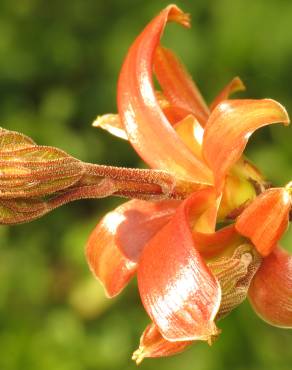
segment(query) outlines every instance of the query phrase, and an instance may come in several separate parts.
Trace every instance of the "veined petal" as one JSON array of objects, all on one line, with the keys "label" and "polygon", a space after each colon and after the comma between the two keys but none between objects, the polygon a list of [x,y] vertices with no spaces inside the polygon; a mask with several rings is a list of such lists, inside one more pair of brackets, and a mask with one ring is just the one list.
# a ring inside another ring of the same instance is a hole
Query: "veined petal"
[{"label": "veined petal", "polygon": [[[216,241],[219,242],[220,238],[226,245],[227,236],[230,244],[228,246],[229,254],[209,262],[208,266],[219,282],[222,290],[222,297],[219,310],[216,316],[216,320],[220,320],[228,314],[241,303],[245,300],[248,290],[251,281],[261,262],[261,259],[251,244],[241,244],[237,239],[237,246],[233,245],[234,241],[233,234],[224,232],[224,238],[222,234]],[[134,353],[132,358],[137,364],[141,363],[144,358],[149,357],[160,357],[171,356],[180,353],[194,343],[194,341],[170,341],[164,338],[156,325],[153,323],[147,326],[141,337],[139,347]],[[216,340],[216,336],[214,336],[209,343]],[[226,228],[229,232],[232,228]]]},{"label": "veined petal", "polygon": [[205,124],[209,116],[210,112],[198,88],[185,68],[175,55],[173,52],[161,46],[158,46],[155,53],[154,60],[154,70],[155,74],[164,94],[171,103],[175,106],[181,107],[196,117],[203,126]]},{"label": "veined petal", "polygon": [[230,95],[238,91],[243,91],[246,89],[245,86],[239,77],[236,77],[232,79],[230,83],[223,88],[223,89],[216,97],[210,105],[210,110],[213,111],[217,105],[223,101],[228,99]]},{"label": "veined petal", "polygon": [[205,128],[203,143],[203,155],[209,166],[213,171],[215,178],[215,185],[220,192],[221,190],[225,175],[230,168],[240,157],[243,152],[249,138],[254,131],[263,126],[278,122],[289,123],[289,118],[287,113],[283,106],[271,99],[253,100],[241,99],[243,100],[229,100],[219,103],[212,113]]},{"label": "veined petal", "polygon": [[144,358],[151,357],[151,358],[158,357],[165,357],[180,353],[193,343],[191,341],[183,342],[185,341],[173,342],[167,341],[161,334],[158,329],[156,325],[153,323],[147,326],[142,335],[140,339],[140,343],[139,347],[133,354],[132,358],[138,365],[142,362]]},{"label": "veined petal", "polygon": [[118,86],[118,103],[119,113],[126,130],[131,143],[139,154],[151,167],[167,170],[176,174],[179,178],[197,183],[207,184],[211,184],[213,180],[211,172],[205,163],[194,155],[178,136],[163,112],[158,103],[153,86],[152,75],[153,60],[155,52],[167,21],[172,20],[184,25],[188,25],[188,20],[187,15],[174,5],[171,5],[166,8],[155,18],[148,25],[132,45],[125,60],[120,74]]},{"label": "veined petal", "polygon": [[113,211],[107,214],[97,225],[90,236],[88,241],[86,250],[87,260],[91,270],[96,277],[100,280],[104,287],[108,296],[112,297],[118,294],[127,284],[136,271],[137,266],[137,262],[144,246],[151,237],[161,228],[166,224],[175,211],[179,203],[176,201],[169,201],[153,202],[137,200],[131,200],[118,207]]},{"label": "veined petal", "polygon": [[265,321],[274,326],[286,328],[292,328],[292,256],[284,250],[280,248],[276,248],[268,257],[264,258],[263,262],[256,274],[249,289],[249,299],[252,306],[258,315]]},{"label": "veined petal", "polygon": [[193,194],[181,204],[172,218],[149,242],[145,247],[140,259],[137,273],[138,279],[138,284],[142,301],[147,312],[159,329],[164,338],[170,341],[209,340],[218,333],[214,320],[220,305],[221,291],[218,281],[210,271],[194,245],[190,223],[190,217],[198,216],[205,211],[206,202],[213,193],[208,188]]},{"label": "veined petal", "polygon": [[261,194],[241,213],[236,222],[236,228],[238,232],[250,239],[256,247],[258,251],[262,256],[266,256],[270,254],[288,227],[289,221],[289,212],[291,208],[291,201],[289,193],[285,188],[274,188],[267,190]]}]

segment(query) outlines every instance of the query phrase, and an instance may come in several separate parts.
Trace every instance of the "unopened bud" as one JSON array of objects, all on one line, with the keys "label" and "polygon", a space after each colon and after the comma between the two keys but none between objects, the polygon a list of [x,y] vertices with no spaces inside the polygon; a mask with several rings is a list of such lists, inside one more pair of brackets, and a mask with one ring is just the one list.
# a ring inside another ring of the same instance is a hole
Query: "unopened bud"
[{"label": "unopened bud", "polygon": [[54,193],[69,187],[76,183],[82,177],[83,171],[83,163],[59,149],[46,146],[38,146],[29,138],[19,133],[1,129],[0,134],[0,199],[30,198],[33,197],[49,196]]}]

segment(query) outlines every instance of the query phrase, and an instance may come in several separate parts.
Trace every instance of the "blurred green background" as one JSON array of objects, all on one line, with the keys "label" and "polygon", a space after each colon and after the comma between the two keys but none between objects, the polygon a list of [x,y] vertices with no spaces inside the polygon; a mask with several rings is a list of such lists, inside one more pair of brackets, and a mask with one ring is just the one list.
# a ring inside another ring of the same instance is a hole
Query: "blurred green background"
[{"label": "blurred green background", "polygon": [[[2,127],[20,131],[30,136],[39,143],[56,146],[85,161],[124,166],[142,166],[140,160],[127,143],[91,127],[91,123],[97,114],[116,111],[116,84],[121,63],[128,47],[145,24],[166,5],[166,1],[110,0],[0,0],[0,121]],[[117,299],[107,301],[101,288],[88,270],[84,255],[84,247],[89,233],[102,214],[124,201],[120,199],[107,199],[103,201],[84,201],[69,205],[31,224],[0,228],[0,370],[107,370],[136,369],[130,357],[148,320],[142,308],[134,283]],[[242,96],[255,98],[270,97],[282,102],[292,113],[292,2],[288,0],[215,0],[176,1],[184,10],[192,14],[192,30],[186,30],[170,24],[164,38],[164,43],[178,52],[200,86],[209,102],[224,84],[238,74],[249,88]],[[291,332],[270,327],[260,320],[246,302],[220,324],[223,334],[211,349],[206,344],[197,344],[191,350],[172,358],[144,361],[142,369],[181,370],[287,370],[292,369]],[[249,156],[275,184],[283,184],[291,178],[292,141],[291,129],[276,125],[261,130],[254,135],[248,147]],[[286,234],[283,244],[292,251],[292,231]]]}]

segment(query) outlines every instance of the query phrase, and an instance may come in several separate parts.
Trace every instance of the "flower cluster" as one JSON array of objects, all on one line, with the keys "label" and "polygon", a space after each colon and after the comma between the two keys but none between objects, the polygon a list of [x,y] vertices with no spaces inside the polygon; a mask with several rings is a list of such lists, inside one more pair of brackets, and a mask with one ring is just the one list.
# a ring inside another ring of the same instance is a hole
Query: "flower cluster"
[{"label": "flower cluster", "polygon": [[[153,169],[162,170],[161,174],[169,173],[173,182],[168,182],[160,198],[132,199],[106,215],[98,224],[87,242],[87,257],[91,270],[104,286],[108,296],[113,297],[119,293],[136,273],[140,295],[151,322],[142,335],[139,348],[132,357],[139,363],[145,357],[168,356],[181,351],[195,341],[202,340],[211,344],[220,334],[217,323],[248,296],[253,307],[260,317],[275,326],[292,328],[292,257],[277,244],[288,226],[292,191],[291,183],[281,188],[269,188],[262,175],[243,155],[249,137],[258,128],[277,122],[288,124],[289,119],[284,107],[272,99],[229,99],[230,94],[245,87],[237,76],[223,89],[210,106],[206,104],[197,87],[174,53],[162,46],[160,40],[167,22],[173,21],[189,28],[189,16],[174,5],[170,5],[151,21],[133,43],[124,61],[118,83],[118,114],[108,114],[97,118],[95,124],[124,139],[128,140],[143,160]],[[160,86],[161,91],[154,90],[153,71]]]}]

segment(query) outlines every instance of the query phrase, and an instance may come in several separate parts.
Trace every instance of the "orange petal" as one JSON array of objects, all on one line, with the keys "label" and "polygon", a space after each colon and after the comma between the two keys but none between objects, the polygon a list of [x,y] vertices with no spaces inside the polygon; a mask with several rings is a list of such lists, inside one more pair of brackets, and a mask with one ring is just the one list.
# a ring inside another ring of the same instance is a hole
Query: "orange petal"
[{"label": "orange petal", "polygon": [[229,100],[219,103],[212,113],[205,128],[203,143],[203,154],[209,166],[213,171],[215,178],[215,182],[218,192],[221,191],[225,175],[230,168],[240,157],[243,152],[249,137],[255,130],[263,126],[278,122],[289,123],[289,118],[287,113],[283,106],[271,99],[255,100]]},{"label": "orange petal", "polygon": [[155,18],[148,25],[135,41],[129,51],[122,68],[119,79],[118,88],[118,103],[119,113],[126,130],[131,143],[142,158],[152,167],[167,170],[176,174],[176,176],[182,179],[198,183],[208,184],[212,184],[212,175],[206,164],[204,163],[191,152],[178,136],[160,107],[154,90],[152,78],[152,71],[154,54],[167,21],[172,20],[187,25],[187,16],[180,9],[173,5],[171,5],[166,8]]},{"label": "orange petal", "polygon": [[204,258],[205,259],[210,259],[215,257],[221,254],[228,248],[234,248],[232,247],[238,245],[242,242],[244,242],[244,238],[237,233],[233,224],[217,231],[213,233],[204,233],[193,231],[193,238],[197,249]]},{"label": "orange petal", "polygon": [[171,105],[170,105],[163,107],[163,112],[171,125],[174,125],[185,118],[187,116],[191,113],[189,112],[184,110],[183,108]]},{"label": "orange petal", "polygon": [[172,341],[209,340],[218,333],[214,320],[220,305],[221,291],[218,281],[210,271],[194,245],[189,217],[194,215],[199,216],[204,210],[211,194],[210,190],[206,189],[193,194],[181,204],[172,218],[149,242],[145,247],[140,259],[137,273],[138,279],[138,284],[142,301],[147,312],[165,339]]},{"label": "orange petal", "polygon": [[180,62],[173,52],[163,47],[158,46],[155,53],[154,60],[154,68],[155,74],[164,94],[172,105],[180,107],[186,111],[193,114],[203,126],[205,124],[209,116],[210,112],[198,88],[185,68]]},{"label": "orange petal", "polygon": [[118,207],[113,211],[107,214],[97,225],[90,236],[87,245],[86,253],[88,262],[91,270],[96,277],[100,280],[104,287],[108,296],[112,297],[118,294],[127,284],[136,271],[138,259],[143,248],[147,242],[158,230],[164,226],[173,214],[179,203],[174,201],[149,202],[138,200],[131,200]]},{"label": "orange petal", "polygon": [[290,196],[287,190],[283,188],[274,188],[267,190],[256,198],[242,213],[238,218],[236,222],[236,228],[238,232],[247,237],[252,241],[259,253],[263,256],[269,255],[275,247],[277,243],[281,238],[288,226],[289,222],[289,212],[291,208],[291,203]]},{"label": "orange petal", "polygon": [[218,94],[214,100],[210,105],[210,110],[213,111],[217,105],[223,101],[228,99],[230,95],[238,91],[243,91],[246,89],[245,86],[239,77],[234,77],[231,82],[223,88],[223,90]]},{"label": "orange petal", "polygon": [[251,304],[258,315],[265,321],[272,325],[285,328],[292,328],[292,256],[281,248],[276,248],[269,256],[265,258],[261,266],[257,272],[253,280],[249,289],[249,299]]},{"label": "orange petal", "polygon": [[139,347],[133,354],[132,359],[139,365],[144,358],[152,357],[162,357],[171,356],[180,353],[193,343],[190,341],[182,342],[184,341],[175,342],[171,342],[166,340],[161,334],[158,329],[156,325],[152,323],[147,326],[140,339],[140,343]]}]

